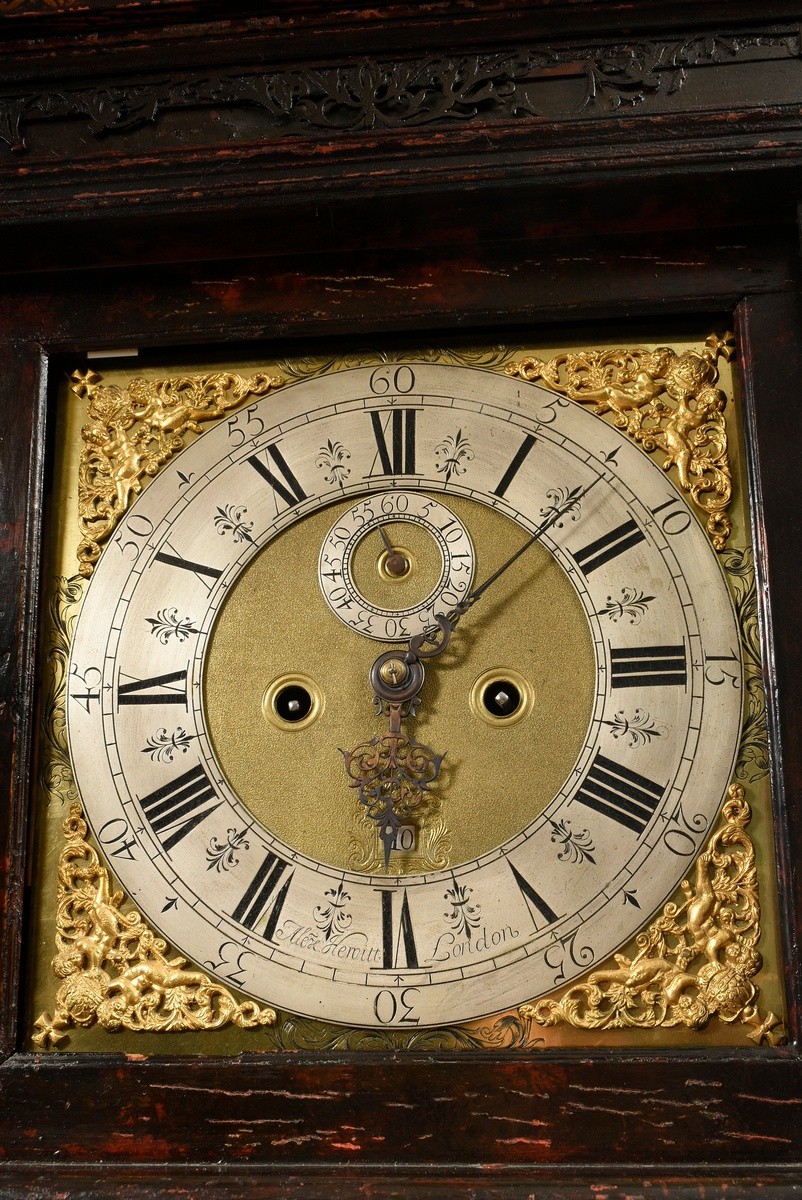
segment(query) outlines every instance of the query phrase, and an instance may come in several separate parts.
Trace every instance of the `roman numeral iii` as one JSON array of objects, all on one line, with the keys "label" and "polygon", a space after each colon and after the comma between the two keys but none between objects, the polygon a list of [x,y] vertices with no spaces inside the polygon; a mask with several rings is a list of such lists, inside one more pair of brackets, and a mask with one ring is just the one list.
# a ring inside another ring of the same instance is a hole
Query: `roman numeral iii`
[{"label": "roman numeral iii", "polygon": [[611,664],[611,688],[621,688],[656,686],[687,686],[687,664],[684,644],[674,645],[628,648],[610,648]]}]

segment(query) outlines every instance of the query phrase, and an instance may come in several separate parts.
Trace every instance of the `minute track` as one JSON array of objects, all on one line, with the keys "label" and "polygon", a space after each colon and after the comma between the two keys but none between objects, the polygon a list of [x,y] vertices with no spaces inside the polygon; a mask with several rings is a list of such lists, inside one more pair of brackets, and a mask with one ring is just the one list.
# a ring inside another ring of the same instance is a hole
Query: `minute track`
[{"label": "minute track", "polygon": [[[213,717],[207,675],[211,650],[235,593],[261,560],[270,562],[280,531],[303,533],[319,512],[322,530],[361,495],[387,495],[392,477],[369,475],[377,450],[371,410],[389,420],[385,451],[393,464],[391,406],[378,410],[368,367],[313,381],[314,404],[307,405],[303,383],[255,407],[250,420],[264,423],[260,444],[232,448],[222,425],[200,438],[175,462],[185,476],[204,480],[181,491],[178,505],[169,469],[149,485],[136,508],[155,528],[153,559],[162,575],[104,553],[88,593],[76,641],[76,661],[89,662],[86,647],[109,637],[109,597],[126,596],[105,680],[122,671],[125,701],[105,690],[102,707],[117,740],[107,769],[91,759],[98,704],[80,704],[88,689],[76,681],[69,714],[79,783],[96,829],[123,811],[123,793],[152,797],[193,767],[176,762],[170,769],[142,754],[144,719],[180,713],[192,689],[193,726],[207,777],[220,780],[221,805],[187,831],[170,849],[171,865],[193,902],[160,912],[166,868],[158,857],[141,864],[136,901],[179,950],[202,964],[216,962],[221,937],[262,945],[243,978],[249,994],[292,1011],[358,1025],[384,1025],[392,1004],[367,980],[383,954],[384,929],[376,887],[391,888],[394,960],[406,980],[403,912],[414,934],[414,1017],[423,1025],[480,1016],[548,991],[555,975],[545,958],[547,947],[579,926],[597,956],[611,951],[672,889],[683,866],[648,826],[682,796],[698,797],[708,822],[726,786],[727,754],[699,756],[697,746],[736,747],[738,718],[723,689],[705,680],[722,648],[738,644],[728,600],[704,536],[694,525],[671,538],[648,515],[666,503],[666,476],[608,426],[575,407],[548,409],[554,397],[483,371],[415,364],[416,388],[436,402],[415,404],[415,492],[462,505],[468,528],[476,499],[500,521],[518,516],[510,536],[520,545],[543,525],[548,490],[558,478],[584,493],[577,522],[560,507],[564,527],[549,526],[530,569],[522,553],[508,568],[499,542],[482,542],[480,579],[496,578],[500,597],[513,577],[528,598],[532,624],[511,664],[520,667],[539,644],[541,572],[570,570],[572,544],[593,549],[584,565],[617,550],[587,571],[563,575],[584,622],[595,671],[574,754],[549,794],[538,799],[516,828],[445,870],[394,877],[341,870],[271,829],[271,822],[314,799],[331,819],[351,820],[347,794],[307,780],[325,778],[326,764],[316,749],[314,771],[296,775],[295,790],[273,781],[284,760],[264,751],[256,785],[274,806],[254,820],[259,795],[233,785],[224,739],[265,738],[260,713],[245,727],[245,680],[238,675],[228,694],[243,698],[237,719]],[[220,566],[205,612],[193,608],[194,631],[160,646],[146,622],[165,606],[155,589],[175,577],[169,603],[189,612],[181,597],[208,595],[194,571],[171,562],[167,539],[190,563]],[[491,792],[495,825],[516,798],[506,790],[502,758],[470,761],[468,745],[443,796],[459,834],[460,806],[475,786]],[[452,751],[454,730],[471,719],[454,681],[480,670],[478,635],[441,681],[426,738]],[[267,590],[263,620],[234,629],[255,668],[291,640],[289,609],[271,607]],[[662,734],[645,749],[626,752],[613,736],[616,712],[624,703],[644,706],[646,693]],[[581,801],[603,768],[634,790],[633,829]],[[647,572],[656,598],[632,625],[626,612],[615,625],[603,612],[607,599]],[[222,541],[211,520],[217,507],[234,502],[247,506],[255,544]],[[458,430],[475,455],[444,487],[433,448]],[[304,496],[303,518],[248,460],[256,454],[296,502],[299,495],[265,448],[278,445]],[[553,842],[548,818],[594,840],[593,863],[558,858],[569,843]],[[636,867],[641,912],[629,911],[609,882],[624,872],[635,840],[643,848]],[[518,871],[548,909],[537,930],[523,923],[528,901],[505,862],[513,847]],[[338,461],[352,473],[328,484],[315,459],[329,439],[351,455]],[[549,736],[548,704],[564,704],[557,676],[534,697],[540,738]],[[233,850],[234,866],[208,870],[207,849],[225,845],[229,829],[251,831]],[[478,925],[467,927],[446,892],[469,887]],[[531,396],[531,411],[555,413],[554,427],[523,428]],[[700,637],[696,615],[704,596],[703,656],[679,650]],[[620,446],[613,466],[590,453],[602,428],[607,452]],[[497,489],[526,439],[533,440],[501,497]],[[311,735],[335,749],[339,739],[321,718]],[[326,722],[338,716],[338,692],[326,692]],[[622,684],[624,659],[635,664],[637,684]],[[346,686],[351,668],[347,650],[337,662]],[[532,757],[528,765],[536,786],[541,766]],[[285,758],[292,763],[299,742],[287,743]],[[298,593],[298,610],[310,603],[308,592]],[[581,969],[567,958],[566,979]],[[222,568],[221,548],[233,553]],[[343,627],[343,638],[363,639]]]}]

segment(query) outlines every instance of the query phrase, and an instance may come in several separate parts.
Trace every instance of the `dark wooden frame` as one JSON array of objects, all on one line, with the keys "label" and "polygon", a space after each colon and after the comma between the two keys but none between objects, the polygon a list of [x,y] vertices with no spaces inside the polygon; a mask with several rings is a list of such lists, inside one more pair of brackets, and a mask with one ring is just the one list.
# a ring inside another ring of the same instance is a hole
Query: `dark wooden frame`
[{"label": "dark wooden frame", "polygon": [[[802,166],[802,78],[798,56],[758,58],[752,82],[773,104],[742,103],[724,73],[700,108],[686,87],[652,107],[531,121],[483,110],[459,127],[280,133],[254,129],[244,108],[232,106],[226,136],[214,131],[211,106],[177,111],[160,141],[158,123],[95,138],[83,118],[40,115],[30,126],[30,151],[3,161],[0,183],[0,632],[0,1046],[0,1195],[147,1196],[170,1192],[210,1195],[564,1197],[670,1195],[790,1197],[802,1181],[799,945],[802,884],[802,648],[798,618],[802,547],[802,405],[802,309],[796,204]],[[652,329],[731,314],[739,334],[762,584],[791,1040],[787,1047],[720,1052],[259,1056],[220,1061],[27,1055],[18,1051],[38,612],[50,388],[61,358],[89,348],[352,344],[360,340],[485,338],[510,329],[611,328],[623,319]],[[253,68],[259,53],[295,67],[332,61],[474,52],[558,38],[561,46],[614,45],[624,19],[644,44],[713,34],[723,22],[749,32],[750,5],[636,5],[620,10],[583,4],[453,5],[411,27],[393,4],[380,19],[362,5],[295,4],[302,27],[262,25],[249,8],[167,0],[121,16],[103,2],[59,14],[32,0],[5,21],[0,94],[136,83],[164,73],[179,49],[189,70]],[[793,4],[764,5],[763,28],[795,30]],[[64,143],[59,172],[50,141],[36,134],[51,123]],[[233,128],[241,156],[219,169]]]}]

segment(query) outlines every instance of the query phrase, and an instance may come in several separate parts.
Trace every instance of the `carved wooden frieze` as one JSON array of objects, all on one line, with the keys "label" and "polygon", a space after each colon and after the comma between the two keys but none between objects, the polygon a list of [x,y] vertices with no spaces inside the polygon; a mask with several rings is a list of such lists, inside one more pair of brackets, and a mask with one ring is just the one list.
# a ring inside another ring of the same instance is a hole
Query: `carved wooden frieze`
[{"label": "carved wooden frieze", "polygon": [[[93,137],[121,134],[156,123],[168,112],[191,109],[241,108],[257,112],[259,136],[270,138],[388,129],[395,130],[477,123],[585,119],[639,106],[662,110],[686,107],[675,99],[684,89],[693,94],[701,68],[747,68],[755,63],[800,58],[799,31],[775,28],[703,33],[615,43],[534,47],[487,53],[446,54],[393,61],[362,59],[334,64],[150,75],[133,78],[113,77],[100,84],[48,85],[2,90],[0,97],[0,143],[17,152],[26,151],[34,123],[82,119]],[[733,102],[739,97],[739,83],[733,78]],[[699,103],[700,96],[689,95],[689,103]]]}]

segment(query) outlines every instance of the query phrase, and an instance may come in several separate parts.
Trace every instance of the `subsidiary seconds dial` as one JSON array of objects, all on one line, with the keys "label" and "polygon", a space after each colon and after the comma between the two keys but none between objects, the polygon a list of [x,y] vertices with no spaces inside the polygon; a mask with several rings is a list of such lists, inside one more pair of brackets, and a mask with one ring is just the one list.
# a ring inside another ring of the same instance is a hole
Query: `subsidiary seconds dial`
[{"label": "subsidiary seconds dial", "polygon": [[[332,612],[350,628],[371,638],[387,641],[407,639],[433,625],[436,613],[449,613],[468,593],[474,574],[474,554],[470,535],[461,521],[442,502],[422,493],[395,490],[363,499],[339,516],[328,532],[321,549],[318,567],[321,590]],[[359,580],[356,576],[361,549],[366,560]],[[417,554],[405,545],[404,541],[420,540]],[[381,590],[388,598],[382,605],[376,593]],[[425,569],[434,558],[434,572]],[[435,576],[427,582],[426,573]]]},{"label": "subsidiary seconds dial", "polygon": [[[66,721],[75,776],[95,837],[133,901],[181,953],[228,981],[260,1000],[299,1014],[355,1025],[434,1025],[477,1018],[532,999],[581,974],[628,940],[674,891],[705,839],[731,780],[741,726],[741,689],[722,685],[721,662],[740,684],[739,635],[727,586],[706,536],[660,468],[613,426],[539,387],[484,370],[419,363],[335,371],[288,386],[203,434],[148,485],[101,556],[81,607],[71,654]],[[396,757],[416,740],[446,755],[421,807],[384,859],[370,848],[377,836],[345,774],[342,750],[373,744],[379,766],[388,722],[373,715],[369,667],[484,581],[541,527],[542,536],[458,622],[445,653],[427,665],[419,712],[391,717]],[[512,682],[522,697],[517,720],[497,719],[482,699]]]}]

